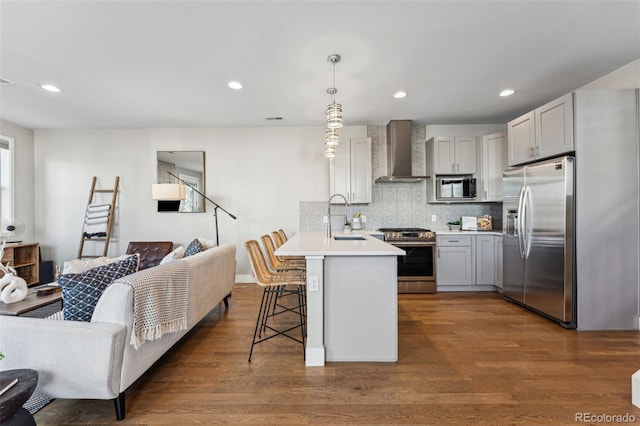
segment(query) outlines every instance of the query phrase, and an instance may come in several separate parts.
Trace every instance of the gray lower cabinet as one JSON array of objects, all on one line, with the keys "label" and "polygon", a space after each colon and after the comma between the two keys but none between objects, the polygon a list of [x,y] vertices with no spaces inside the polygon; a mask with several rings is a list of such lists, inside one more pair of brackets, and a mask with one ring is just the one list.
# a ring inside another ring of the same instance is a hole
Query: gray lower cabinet
[{"label": "gray lower cabinet", "polygon": [[495,260],[494,235],[475,235],[476,259],[476,279],[475,283],[479,285],[493,285],[495,282]]},{"label": "gray lower cabinet", "polygon": [[503,287],[503,235],[497,235],[494,237],[495,241],[494,250],[495,256],[494,267],[495,265],[494,280],[494,285],[500,289],[504,288]]},{"label": "gray lower cabinet", "polygon": [[466,235],[462,235],[458,237],[446,236],[437,236],[437,259],[436,263],[437,279],[437,286],[468,286],[474,283],[474,274],[471,241],[474,236]]},{"label": "gray lower cabinet", "polygon": [[437,246],[436,273],[437,286],[439,291],[494,291],[497,287],[502,288],[502,236],[493,234],[458,234],[437,235],[436,242]]}]

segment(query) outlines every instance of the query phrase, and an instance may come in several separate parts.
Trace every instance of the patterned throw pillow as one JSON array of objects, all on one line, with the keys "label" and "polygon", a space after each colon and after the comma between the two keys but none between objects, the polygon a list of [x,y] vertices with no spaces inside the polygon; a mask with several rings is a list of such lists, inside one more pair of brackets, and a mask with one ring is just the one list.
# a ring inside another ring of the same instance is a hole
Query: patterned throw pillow
[{"label": "patterned throw pillow", "polygon": [[121,261],[102,266],[97,267],[80,274],[69,274],[60,276],[58,280],[58,285],[62,288],[64,319],[78,321],[90,321],[96,305],[103,292],[114,280],[133,273],[137,271],[139,255],[135,254],[128,257]]},{"label": "patterned throw pillow", "polygon": [[189,244],[185,252],[184,257],[187,257],[198,253],[202,251],[203,251],[203,249],[202,245],[198,239],[196,238]]}]

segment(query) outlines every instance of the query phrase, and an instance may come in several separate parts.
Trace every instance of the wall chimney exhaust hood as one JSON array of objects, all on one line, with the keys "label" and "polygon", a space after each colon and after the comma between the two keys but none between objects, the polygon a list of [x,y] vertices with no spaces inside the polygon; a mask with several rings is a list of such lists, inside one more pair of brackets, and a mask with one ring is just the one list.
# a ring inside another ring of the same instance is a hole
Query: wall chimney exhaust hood
[{"label": "wall chimney exhaust hood", "polygon": [[389,175],[380,177],[376,179],[375,183],[408,183],[419,182],[429,177],[425,176],[412,176],[411,140],[412,124],[410,120],[391,120],[387,126],[387,170]]}]

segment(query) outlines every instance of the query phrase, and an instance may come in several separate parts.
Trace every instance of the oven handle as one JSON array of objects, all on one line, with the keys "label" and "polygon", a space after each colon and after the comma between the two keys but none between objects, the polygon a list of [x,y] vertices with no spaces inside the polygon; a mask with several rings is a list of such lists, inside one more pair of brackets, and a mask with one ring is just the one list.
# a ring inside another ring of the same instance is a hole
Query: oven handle
[{"label": "oven handle", "polygon": [[428,242],[387,242],[392,245],[400,248],[403,247],[435,247],[437,243],[433,242],[434,243]]}]

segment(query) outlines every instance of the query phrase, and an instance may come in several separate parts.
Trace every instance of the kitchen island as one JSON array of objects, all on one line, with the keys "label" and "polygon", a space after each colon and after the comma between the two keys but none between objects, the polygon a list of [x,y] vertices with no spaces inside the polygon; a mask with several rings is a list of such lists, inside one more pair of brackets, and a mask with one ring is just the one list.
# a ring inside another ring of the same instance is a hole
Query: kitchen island
[{"label": "kitchen island", "polygon": [[275,252],[279,256],[305,256],[307,268],[307,344],[305,350],[307,366],[323,366],[326,361],[351,361],[396,362],[398,358],[397,281],[397,256],[405,255],[404,251],[369,235],[365,232],[335,233],[329,238],[325,232],[300,232],[292,237]]}]

